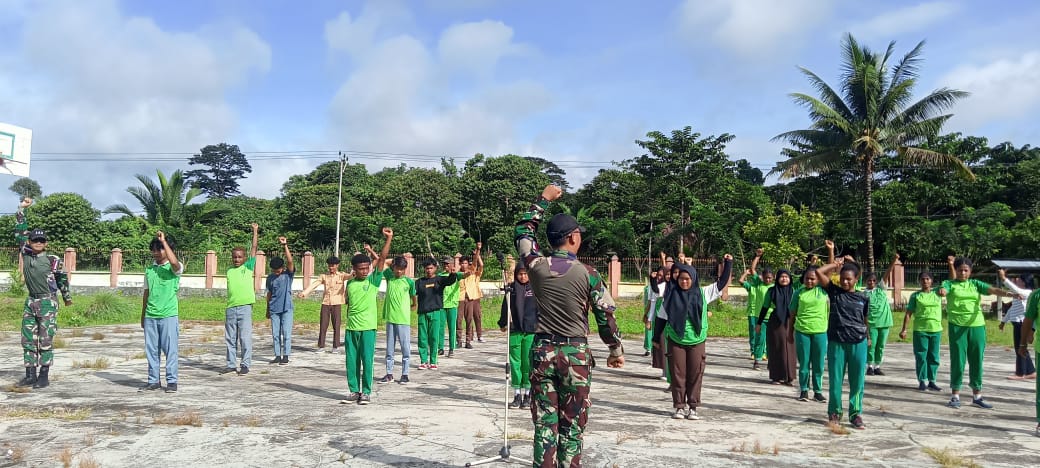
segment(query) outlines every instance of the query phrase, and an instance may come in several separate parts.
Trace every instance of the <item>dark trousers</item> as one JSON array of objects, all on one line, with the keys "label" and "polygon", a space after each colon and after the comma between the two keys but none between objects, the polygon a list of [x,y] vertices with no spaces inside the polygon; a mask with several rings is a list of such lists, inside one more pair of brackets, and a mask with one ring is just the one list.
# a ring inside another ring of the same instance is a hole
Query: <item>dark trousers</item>
[{"label": "dark trousers", "polygon": [[696,409],[700,404],[703,376],[706,364],[705,342],[695,345],[683,345],[668,341],[668,357],[672,378],[670,388],[675,408],[688,408]]},{"label": "dark trousers", "polygon": [[665,353],[667,352],[663,343],[664,330],[667,325],[667,320],[654,316],[653,323],[652,342],[659,345],[652,348],[652,354],[651,363],[653,368],[661,369],[665,369],[666,365]]},{"label": "dark trousers", "polygon": [[1016,362],[1015,374],[1018,376],[1022,376],[1032,374],[1036,372],[1034,364],[1028,352],[1025,357],[1023,357],[1017,354],[1020,344],[1020,333],[1022,326],[1022,322],[1012,322],[1013,328],[1014,349],[1016,350]]},{"label": "dark trousers", "polygon": [[460,320],[464,316],[466,332],[466,337],[465,341],[468,343],[473,341],[474,333],[474,327],[478,338],[482,338],[482,316],[479,298],[472,300],[462,300],[460,304]]},{"label": "dark trousers", "polygon": [[770,380],[776,382],[793,382],[796,377],[796,353],[794,344],[789,341],[789,331],[786,323],[781,322],[774,315],[767,323],[767,341],[768,367]]},{"label": "dark trousers", "polygon": [[338,348],[341,344],[340,340],[341,324],[342,320],[341,305],[326,305],[322,304],[320,311],[320,332],[318,340],[318,348],[325,348],[325,341],[329,325],[331,320],[334,332],[333,343],[333,348]]}]

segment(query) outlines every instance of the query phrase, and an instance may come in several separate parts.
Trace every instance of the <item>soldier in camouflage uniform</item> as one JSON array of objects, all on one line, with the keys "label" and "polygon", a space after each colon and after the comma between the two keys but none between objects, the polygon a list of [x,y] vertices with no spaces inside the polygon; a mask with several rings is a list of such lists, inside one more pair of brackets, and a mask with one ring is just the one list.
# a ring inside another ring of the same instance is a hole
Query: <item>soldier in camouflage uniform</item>
[{"label": "soldier in camouflage uniform", "polygon": [[592,268],[577,260],[576,253],[581,244],[582,229],[573,217],[561,214],[553,217],[547,225],[547,237],[553,249],[552,256],[543,258],[535,241],[537,228],[548,205],[562,194],[560,187],[549,185],[520,221],[516,229],[516,247],[527,269],[538,306],[538,321],[531,354],[532,416],[534,428],[533,464],[542,467],[580,467],[583,433],[587,418],[593,361],[587,340],[589,332],[588,313],[591,308],[597,323],[600,337],[610,348],[608,367],[623,367],[624,360],[620,334],[614,318],[615,305],[600,275]]},{"label": "soldier in camouflage uniform", "polygon": [[28,292],[23,311],[21,331],[25,377],[16,384],[23,387],[46,388],[49,384],[49,369],[53,361],[52,340],[56,332],[56,316],[58,308],[56,294],[60,291],[66,305],[72,305],[67,276],[63,269],[63,260],[58,256],[46,254],[47,240],[45,232],[39,229],[28,230],[24,210],[33,204],[32,198],[25,198],[19,205],[16,215],[15,236],[18,241],[22,242],[21,253],[23,264],[23,276]]}]

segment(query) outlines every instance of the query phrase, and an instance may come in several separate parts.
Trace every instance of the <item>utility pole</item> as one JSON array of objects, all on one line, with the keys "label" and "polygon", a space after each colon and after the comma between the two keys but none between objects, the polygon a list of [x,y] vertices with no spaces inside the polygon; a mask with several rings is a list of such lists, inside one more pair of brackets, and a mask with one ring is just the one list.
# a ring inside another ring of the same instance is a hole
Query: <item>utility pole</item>
[{"label": "utility pole", "polygon": [[339,257],[340,239],[341,214],[343,183],[343,175],[345,168],[346,157],[343,152],[339,152],[340,159],[339,180],[336,225],[336,231],[334,252],[334,256]]}]

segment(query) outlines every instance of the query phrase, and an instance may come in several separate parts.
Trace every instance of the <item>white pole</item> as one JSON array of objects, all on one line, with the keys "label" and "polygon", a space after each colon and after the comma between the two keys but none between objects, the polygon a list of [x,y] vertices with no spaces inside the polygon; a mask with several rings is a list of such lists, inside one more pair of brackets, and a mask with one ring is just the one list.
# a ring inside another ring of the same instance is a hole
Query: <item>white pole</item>
[{"label": "white pole", "polygon": [[334,252],[334,256],[339,257],[340,239],[341,213],[343,181],[343,175],[345,167],[345,157],[341,151],[339,154],[341,158],[340,163],[338,195],[336,225],[336,231]]}]

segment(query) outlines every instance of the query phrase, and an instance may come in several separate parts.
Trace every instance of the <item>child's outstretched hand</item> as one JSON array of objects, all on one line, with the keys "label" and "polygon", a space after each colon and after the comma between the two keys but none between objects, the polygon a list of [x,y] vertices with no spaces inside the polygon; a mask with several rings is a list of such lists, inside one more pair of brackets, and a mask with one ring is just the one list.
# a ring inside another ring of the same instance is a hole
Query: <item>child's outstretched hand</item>
[{"label": "child's outstretched hand", "polygon": [[19,205],[19,208],[26,208],[32,205],[33,203],[33,199],[29,197],[24,197],[26,198],[23,198]]},{"label": "child's outstretched hand", "polygon": [[392,229],[388,227],[383,227],[382,230],[382,234],[387,238],[391,238],[394,234]]}]

